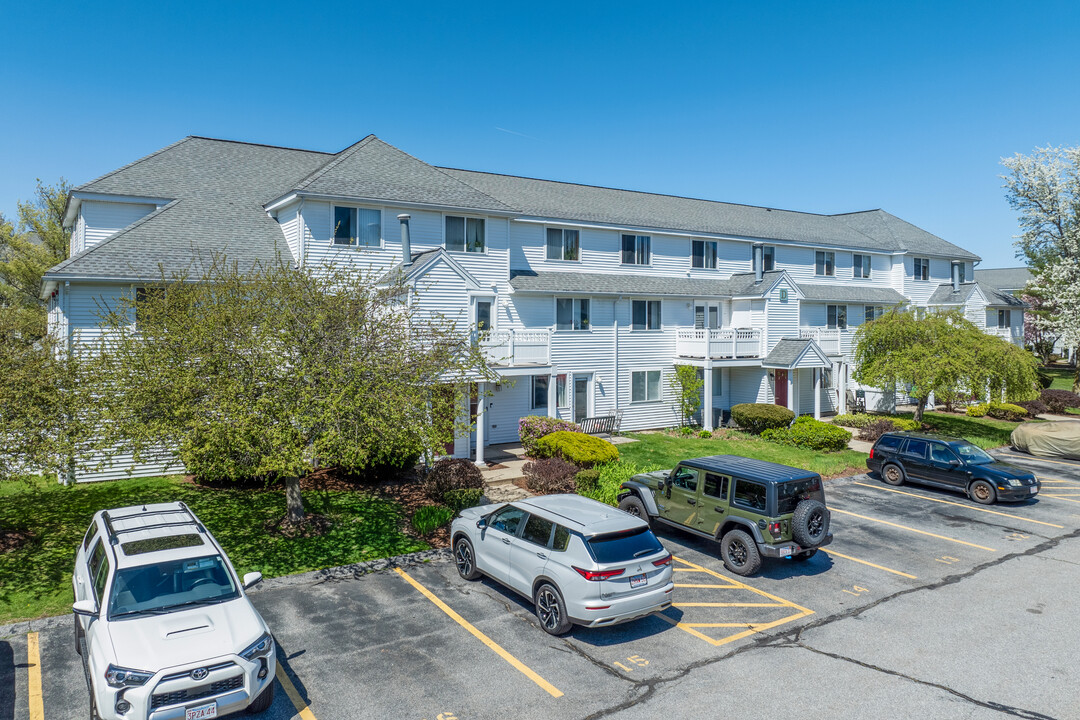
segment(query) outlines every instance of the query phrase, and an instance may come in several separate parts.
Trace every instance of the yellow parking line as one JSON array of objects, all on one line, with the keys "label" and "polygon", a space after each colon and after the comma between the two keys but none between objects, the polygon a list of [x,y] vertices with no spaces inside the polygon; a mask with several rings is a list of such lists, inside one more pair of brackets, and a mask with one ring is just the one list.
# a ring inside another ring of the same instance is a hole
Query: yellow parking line
[{"label": "yellow parking line", "polygon": [[996,551],[991,548],[929,532],[890,522],[838,509],[834,507],[830,506],[830,510],[835,513],[839,513],[905,530],[924,535],[992,552]]},{"label": "yellow parking line", "polygon": [[302,720],[316,720],[314,715],[284,670],[280,661],[276,666],[276,678],[293,704],[299,715]]},{"label": "yellow parking line", "polygon": [[470,623],[463,618],[440,599],[400,568],[395,568],[396,572],[411,585],[446,614],[515,668],[555,698],[563,697],[563,693],[556,688]]},{"label": "yellow parking line", "polygon": [[1055,499],[1060,499],[1064,500],[1068,502],[1075,502],[1080,503],[1080,500],[1072,499],[1068,497],[1057,495],[1047,494],[1043,493],[1038,497],[1045,497]]},{"label": "yellow parking line", "polygon": [[711,589],[740,589],[740,587],[736,585],[724,584],[690,584],[676,583],[673,585],[677,588],[688,588]]},{"label": "yellow parking line", "polygon": [[27,636],[28,691],[29,720],[44,720],[41,674],[39,638],[38,632],[30,632]]},{"label": "yellow parking line", "polygon": [[853,484],[872,489],[901,494],[935,502],[952,505],[968,509],[1002,516],[1017,520],[1063,529],[1063,526],[1007,513],[1002,512],[955,502],[890,488],[886,488],[856,481]]},{"label": "yellow parking line", "polygon": [[788,605],[780,603],[716,603],[694,602],[688,603],[672,603],[672,607],[764,607],[788,607]]},{"label": "yellow parking line", "polygon": [[1027,456],[1005,453],[999,453],[1004,456],[1018,459],[1029,460],[1036,462],[1044,462],[1063,465],[1075,468],[1080,469],[1080,463],[1073,463],[1047,459],[1035,456]]},{"label": "yellow parking line", "polygon": [[918,579],[916,576],[880,565],[843,554],[830,549],[822,548],[822,551],[832,556],[838,557],[875,568],[898,575],[912,579]]},{"label": "yellow parking line", "polygon": [[814,612],[782,598],[775,596],[734,579],[726,577],[714,571],[682,559],[678,557],[674,557],[675,560],[699,571],[706,573],[735,585],[739,589],[744,589],[783,604],[783,606],[797,609],[808,615]]},{"label": "yellow parking line", "polygon": [[696,567],[692,568],[682,568],[678,567],[674,568],[674,572],[682,572],[691,573],[702,572],[706,572],[706,569]]}]

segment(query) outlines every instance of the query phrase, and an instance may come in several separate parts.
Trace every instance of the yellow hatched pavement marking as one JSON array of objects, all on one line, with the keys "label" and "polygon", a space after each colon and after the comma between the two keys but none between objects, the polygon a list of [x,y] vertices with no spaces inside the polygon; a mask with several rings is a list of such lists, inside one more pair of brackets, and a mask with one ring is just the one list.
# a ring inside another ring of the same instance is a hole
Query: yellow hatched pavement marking
[{"label": "yellow hatched pavement marking", "polygon": [[284,670],[281,663],[277,662],[275,676],[297,711],[301,720],[316,720],[314,715]]},{"label": "yellow hatched pavement marking", "polygon": [[918,579],[916,576],[880,565],[840,553],[830,549],[822,548],[822,551],[832,556],[838,557],[898,575],[912,579]]},{"label": "yellow hatched pavement marking", "polygon": [[688,588],[711,589],[740,589],[740,587],[736,585],[726,584],[702,584],[680,583],[675,583],[675,588]]},{"label": "yellow hatched pavement marking", "polygon": [[916,533],[984,550],[991,552],[996,552],[994,549],[987,547],[945,536],[878,519],[843,510],[830,506],[830,510],[835,513],[839,513],[905,530]]},{"label": "yellow hatched pavement marking", "polygon": [[1080,503],[1080,499],[1075,499],[1059,495],[1045,494],[1045,493],[1040,495],[1040,497],[1045,497],[1053,499],[1060,499],[1069,502]]},{"label": "yellow hatched pavement marking", "polygon": [[1025,460],[1030,460],[1036,462],[1043,462],[1063,465],[1075,468],[1080,469],[1080,463],[1075,463],[1052,460],[1044,458],[1032,456],[1026,456],[1007,453],[998,453],[1006,457]]},{"label": "yellow hatched pavement marking", "polygon": [[446,614],[503,659],[555,698],[563,697],[563,693],[503,648],[481,631],[463,618],[440,599],[400,568],[395,568],[396,572],[411,585]]},{"label": "yellow hatched pavement marking", "polygon": [[1063,529],[1063,526],[1036,520],[1012,514],[979,507],[973,507],[969,505],[927,496],[915,493],[877,486],[856,481],[851,484],[872,489],[906,495],[930,501],[957,506],[968,509],[1003,516],[1012,519]]},{"label": "yellow hatched pavement marking", "polygon": [[[772,603],[674,603],[673,607],[779,607],[790,608],[798,612],[771,622],[763,623],[688,623],[675,620],[661,613],[657,617],[692,635],[709,643],[714,646],[720,646],[813,614],[813,611],[802,607],[791,602],[678,557],[673,559],[686,567],[673,568],[677,571],[706,573],[725,582],[718,588],[744,590],[773,601]],[[696,628],[747,628],[741,632],[719,639],[712,638]]]},{"label": "yellow hatched pavement marking", "polygon": [[30,632],[27,636],[28,691],[29,720],[44,720],[41,672],[39,637],[38,632]]}]

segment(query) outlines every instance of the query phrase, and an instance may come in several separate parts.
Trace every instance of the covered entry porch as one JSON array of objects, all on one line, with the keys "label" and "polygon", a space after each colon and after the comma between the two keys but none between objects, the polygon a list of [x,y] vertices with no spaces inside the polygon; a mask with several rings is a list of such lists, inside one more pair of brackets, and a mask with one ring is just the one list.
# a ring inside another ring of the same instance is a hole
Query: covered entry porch
[{"label": "covered entry porch", "polygon": [[788,408],[797,415],[809,414],[810,407],[801,407],[807,385],[811,388],[813,418],[821,418],[823,382],[827,372],[832,369],[833,363],[816,341],[810,338],[782,338],[760,364],[770,372],[774,403]]}]

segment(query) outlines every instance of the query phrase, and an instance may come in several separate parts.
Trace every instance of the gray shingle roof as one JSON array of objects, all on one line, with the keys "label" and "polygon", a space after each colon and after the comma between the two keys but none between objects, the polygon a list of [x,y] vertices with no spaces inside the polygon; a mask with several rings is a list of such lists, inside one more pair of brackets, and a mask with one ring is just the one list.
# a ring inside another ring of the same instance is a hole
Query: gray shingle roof
[{"label": "gray shingle roof", "polygon": [[[435,248],[435,249],[412,253],[412,264],[404,275],[406,281],[422,271],[430,264],[439,257],[440,253],[445,252],[442,248]],[[400,275],[404,269],[402,262],[398,262],[379,279],[377,284],[384,284],[396,279]]]},{"label": "gray shingle roof", "polygon": [[153,280],[163,271],[166,276],[185,271],[199,272],[198,259],[208,260],[216,253],[223,253],[242,267],[275,260],[278,252],[291,261],[280,227],[266,214],[262,204],[293,185],[334,156],[324,153],[190,137],[79,187],[77,191],[110,194],[170,198],[174,200],[98,245],[75,255],[50,270],[46,278],[57,280],[75,276],[82,277]]},{"label": "gray shingle roof", "polygon": [[[792,368],[814,340],[809,339],[795,338],[782,338],[762,362],[764,367]],[[831,365],[826,359],[822,361],[821,367],[827,367]]]},{"label": "gray shingle roof", "polygon": [[1033,276],[1029,268],[1025,267],[1017,267],[1015,268],[981,269],[974,270],[974,278],[980,285],[998,290],[1017,290],[1025,288],[1028,282],[1032,280]]},{"label": "gray shingle roof", "polygon": [[369,136],[343,151],[333,160],[317,170],[295,186],[294,190],[299,193],[362,198],[486,210],[509,211],[511,207],[444,172],[384,142],[373,135]]},{"label": "gray shingle roof", "polygon": [[939,285],[927,302],[928,305],[965,305],[977,286],[992,306],[1021,308],[1027,306],[1023,301],[1009,294],[997,290],[980,282],[962,283],[957,291],[953,291],[952,283]]},{"label": "gray shingle roof", "polygon": [[[762,295],[772,285],[768,277],[754,289],[752,273],[749,285],[741,274],[728,279],[716,280],[679,277],[664,277],[630,274],[554,272],[539,272],[524,270],[512,270],[510,282],[515,291],[551,293],[579,293],[588,295],[611,294],[698,297]],[[765,275],[783,274],[778,272]]]},{"label": "gray shingle roof", "polygon": [[830,285],[805,283],[798,286],[805,299],[815,301],[834,301],[839,302],[897,304],[904,302],[906,298],[893,288],[840,285]]},{"label": "gray shingle roof", "polygon": [[945,256],[955,259],[980,260],[979,256],[944,240],[885,211],[878,209],[874,210],[835,215],[830,217],[882,242],[887,242],[891,238],[896,251]]}]

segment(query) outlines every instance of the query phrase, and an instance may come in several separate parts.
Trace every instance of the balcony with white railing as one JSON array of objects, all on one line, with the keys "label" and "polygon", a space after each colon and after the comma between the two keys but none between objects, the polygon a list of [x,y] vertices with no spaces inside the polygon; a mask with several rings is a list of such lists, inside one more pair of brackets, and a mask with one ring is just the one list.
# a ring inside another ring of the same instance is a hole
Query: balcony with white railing
[{"label": "balcony with white railing", "polygon": [[819,346],[826,355],[841,355],[840,329],[818,328],[800,328],[800,339],[812,339],[816,341]]},{"label": "balcony with white railing", "polygon": [[550,364],[550,330],[494,330],[479,336],[474,334],[474,339],[478,341],[485,357],[490,364],[495,366],[546,365]]},{"label": "balcony with white railing", "polygon": [[721,359],[760,358],[765,356],[762,330],[758,328],[744,329],[681,329],[676,332],[676,355],[682,357]]},{"label": "balcony with white railing", "polygon": [[1000,337],[1015,344],[1023,345],[1023,327],[1003,327],[991,326],[984,329],[986,333]]}]

